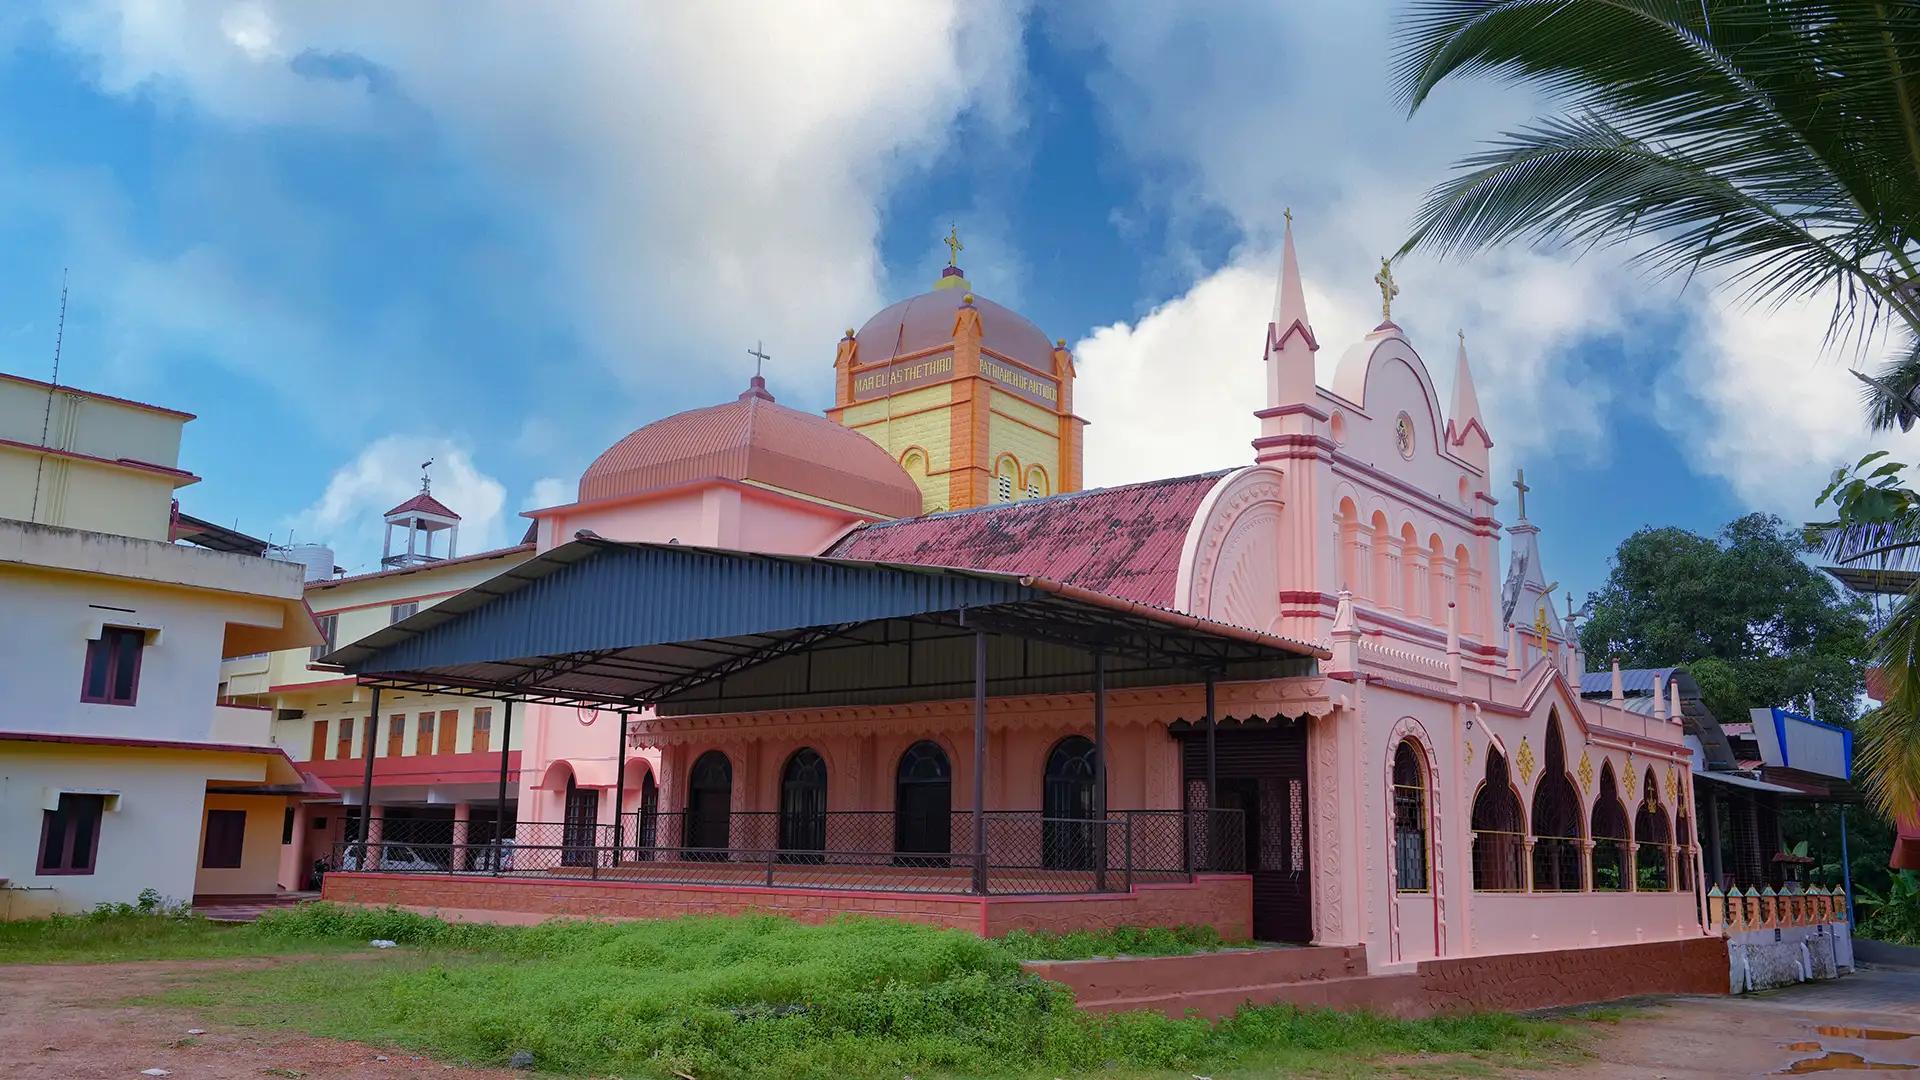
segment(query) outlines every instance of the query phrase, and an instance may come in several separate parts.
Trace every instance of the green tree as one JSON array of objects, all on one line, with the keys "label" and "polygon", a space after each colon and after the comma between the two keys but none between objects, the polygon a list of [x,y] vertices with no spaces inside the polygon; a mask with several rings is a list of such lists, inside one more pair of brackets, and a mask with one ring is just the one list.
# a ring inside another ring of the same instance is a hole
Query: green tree
[{"label": "green tree", "polygon": [[1807,546],[1799,533],[1771,515],[1753,514],[1729,522],[1714,539],[1674,527],[1641,529],[1623,541],[1613,556],[1606,584],[1591,596],[1591,616],[1581,630],[1582,648],[1598,663],[1616,655],[1626,667],[1686,666],[1701,686],[1706,705],[1724,722],[1744,721],[1750,708],[1778,705],[1809,706],[1819,719],[1851,723],[1863,684],[1864,661],[1869,652],[1867,605],[1802,560]]}]

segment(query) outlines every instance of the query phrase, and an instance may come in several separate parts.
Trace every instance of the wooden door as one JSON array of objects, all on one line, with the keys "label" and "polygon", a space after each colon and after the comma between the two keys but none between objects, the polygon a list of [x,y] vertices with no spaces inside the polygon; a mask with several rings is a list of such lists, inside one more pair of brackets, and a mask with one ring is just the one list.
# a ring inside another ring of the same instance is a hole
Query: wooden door
[{"label": "wooden door", "polygon": [[433,753],[435,742],[435,714],[431,712],[421,712],[417,718],[416,755],[428,755]]},{"label": "wooden door", "polygon": [[404,753],[405,737],[405,724],[406,718],[404,714],[396,714],[388,717],[388,743],[386,752],[388,757],[399,757]]},{"label": "wooden door", "polygon": [[320,761],[325,759],[328,742],[328,720],[317,720],[313,722],[310,761]]},{"label": "wooden door", "polygon": [[448,754],[455,752],[459,714],[457,710],[445,710],[440,713],[437,747],[437,753]]}]

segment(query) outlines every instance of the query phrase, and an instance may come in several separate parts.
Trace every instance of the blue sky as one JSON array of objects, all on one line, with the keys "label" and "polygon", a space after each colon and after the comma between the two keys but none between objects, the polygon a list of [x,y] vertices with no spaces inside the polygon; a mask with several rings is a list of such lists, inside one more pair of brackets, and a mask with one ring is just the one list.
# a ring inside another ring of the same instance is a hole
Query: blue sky
[{"label": "blue sky", "polygon": [[[1247,461],[1281,210],[1292,206],[1324,366],[1371,326],[1372,272],[1448,162],[1539,104],[1497,85],[1451,87],[1409,122],[1387,90],[1393,6],[1191,4],[1159,10],[1080,3],[1036,10],[976,3],[851,4],[834,20],[789,5],[565,6],[530,24],[521,6],[154,4],[85,1],[0,15],[0,367],[46,377],[63,267],[72,275],[63,381],[192,410],[184,463],[206,479],[182,493],[186,509],[258,534],[332,542],[356,568],[377,552],[378,512],[411,491],[419,459],[439,455],[437,490],[473,521],[468,542],[516,538],[518,510],[556,499],[597,451],[640,423],[732,394],[750,372],[749,345],[768,342],[774,392],[803,408],[827,404],[834,339],[887,301],[922,289],[945,259],[938,238],[957,220],[974,284],[1077,347],[1092,482],[1120,482]],[[1524,464],[1550,575],[1578,592],[1597,585],[1617,541],[1647,523],[1711,530],[1749,508],[1802,517],[1827,468],[1864,448],[1841,358],[1820,356],[1821,310],[1758,314],[1725,305],[1706,288],[1645,281],[1614,257],[1509,250],[1459,265],[1408,262],[1397,312],[1447,392],[1455,327],[1466,329],[1502,482]]]}]

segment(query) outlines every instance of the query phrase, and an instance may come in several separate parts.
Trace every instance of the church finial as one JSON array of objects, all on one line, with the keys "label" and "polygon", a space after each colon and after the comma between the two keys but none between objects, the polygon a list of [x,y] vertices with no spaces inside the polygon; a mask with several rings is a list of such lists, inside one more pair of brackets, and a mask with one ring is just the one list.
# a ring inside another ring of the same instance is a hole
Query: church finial
[{"label": "church finial", "polygon": [[1268,409],[1312,400],[1314,388],[1314,357],[1318,344],[1308,318],[1292,230],[1291,214],[1288,210],[1284,227],[1281,259],[1271,322],[1266,334],[1265,353]]},{"label": "church finial", "polygon": [[1513,483],[1518,495],[1518,502],[1517,511],[1519,521],[1527,520],[1525,503],[1526,493],[1532,489],[1530,485],[1526,484],[1524,478],[1524,468],[1516,470],[1516,478]]},{"label": "church finial", "polygon": [[1283,342],[1296,323],[1305,330],[1311,346],[1317,348],[1312,342],[1312,335],[1307,314],[1291,225],[1292,218],[1290,208],[1286,213],[1286,223],[1283,234],[1282,261],[1276,291],[1272,321],[1279,341]]},{"label": "church finial", "polygon": [[737,396],[741,400],[756,398],[773,402],[773,396],[766,389],[766,382],[762,373],[762,365],[766,359],[770,359],[770,355],[765,353],[763,344],[757,341],[755,347],[746,352],[756,358],[756,372],[750,379],[748,389]]},{"label": "church finial", "polygon": [[964,250],[964,246],[957,236],[957,223],[950,223],[950,232],[943,242],[950,248],[949,267],[957,267],[957,257],[960,251]]},{"label": "church finial", "polygon": [[1399,294],[1400,290],[1391,273],[1391,260],[1383,256],[1380,262],[1380,269],[1373,279],[1380,290],[1382,298],[1382,319],[1383,325],[1391,323],[1391,305],[1393,298]]},{"label": "church finial", "polygon": [[431,457],[420,465],[421,475],[421,493],[426,494],[430,493],[430,479],[429,470],[435,459]]},{"label": "church finial", "polygon": [[763,342],[757,341],[755,347],[747,351],[748,355],[756,358],[755,378],[760,378],[763,374],[763,364],[766,359],[770,359],[770,355],[765,353]]}]

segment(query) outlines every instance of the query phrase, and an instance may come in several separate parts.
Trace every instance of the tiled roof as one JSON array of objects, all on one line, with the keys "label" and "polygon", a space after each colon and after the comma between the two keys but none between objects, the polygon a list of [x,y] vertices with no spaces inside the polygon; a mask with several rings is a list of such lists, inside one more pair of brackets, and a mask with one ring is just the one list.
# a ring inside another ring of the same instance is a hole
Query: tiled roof
[{"label": "tiled roof", "polygon": [[385,516],[389,518],[407,513],[418,512],[449,518],[456,521],[460,520],[460,516],[440,502],[428,493],[423,491],[388,511]]},{"label": "tiled roof", "polygon": [[825,553],[828,557],[932,565],[1032,575],[1142,603],[1172,608],[1180,557],[1188,528],[1203,498],[1228,471],[1213,472],[872,524],[856,529]]},{"label": "tiled roof", "polygon": [[582,502],[611,498],[712,478],[756,482],[892,517],[917,513],[923,504],[920,492],[909,474],[877,442],[825,418],[777,404],[758,375],[736,401],[679,413],[640,427],[603,453],[583,474],[578,490]]}]

